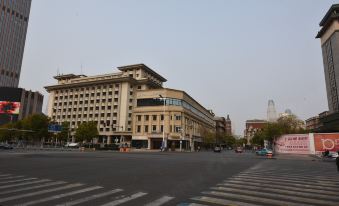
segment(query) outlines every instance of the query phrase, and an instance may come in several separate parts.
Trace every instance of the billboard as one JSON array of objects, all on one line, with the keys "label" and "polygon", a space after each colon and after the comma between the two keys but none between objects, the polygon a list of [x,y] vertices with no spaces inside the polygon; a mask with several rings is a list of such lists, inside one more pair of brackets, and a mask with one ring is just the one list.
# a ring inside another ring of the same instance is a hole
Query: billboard
[{"label": "billboard", "polygon": [[319,134],[314,134],[314,141],[315,151],[316,153],[320,153],[326,150],[332,151],[334,152],[339,151],[339,133],[317,133]]},{"label": "billboard", "polygon": [[275,142],[275,152],[280,153],[300,154],[310,154],[310,145],[309,134],[293,134],[289,135],[284,135],[278,138]]},{"label": "billboard", "polygon": [[21,102],[21,98],[23,89],[19,88],[12,88],[4,87],[0,87],[0,101],[6,101],[17,102]]},{"label": "billboard", "polygon": [[1,101],[0,102],[0,114],[19,114],[20,106],[20,102]]}]

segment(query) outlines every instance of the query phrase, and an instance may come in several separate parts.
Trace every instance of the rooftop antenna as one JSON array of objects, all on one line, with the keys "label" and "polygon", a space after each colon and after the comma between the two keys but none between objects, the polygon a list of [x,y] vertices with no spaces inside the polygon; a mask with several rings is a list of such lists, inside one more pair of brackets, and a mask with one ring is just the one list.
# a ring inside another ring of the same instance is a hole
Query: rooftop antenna
[{"label": "rooftop antenna", "polygon": [[83,75],[83,66],[81,62],[81,70],[80,74]]},{"label": "rooftop antenna", "polygon": [[61,75],[60,74],[59,65],[57,68],[57,76]]}]

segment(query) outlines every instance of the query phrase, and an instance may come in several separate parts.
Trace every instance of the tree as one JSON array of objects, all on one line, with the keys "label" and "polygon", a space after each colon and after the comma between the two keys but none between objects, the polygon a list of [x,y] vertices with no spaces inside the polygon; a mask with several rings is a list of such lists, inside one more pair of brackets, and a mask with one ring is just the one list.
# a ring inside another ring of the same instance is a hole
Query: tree
[{"label": "tree", "polygon": [[78,127],[75,132],[75,137],[77,141],[82,142],[84,141],[89,142],[95,137],[96,137],[99,135],[97,127],[97,124],[94,122],[82,122]]},{"label": "tree", "polygon": [[69,128],[70,130],[69,125],[70,125],[69,122],[63,122],[61,125],[61,133],[60,131],[57,135],[57,139],[60,141],[61,141],[65,142],[70,140],[68,140],[69,136]]},{"label": "tree", "polygon": [[24,130],[30,130],[34,132],[26,133],[25,132],[24,137],[27,139],[34,141],[40,141],[45,137],[49,137],[50,135],[50,133],[48,131],[48,126],[50,122],[50,120],[46,115],[42,114],[34,114],[32,115],[27,117],[22,120],[21,123],[19,123]]},{"label": "tree", "polygon": [[231,135],[227,135],[225,134],[222,139],[222,141],[226,146],[230,147],[234,146],[236,142],[236,138],[235,137]]}]

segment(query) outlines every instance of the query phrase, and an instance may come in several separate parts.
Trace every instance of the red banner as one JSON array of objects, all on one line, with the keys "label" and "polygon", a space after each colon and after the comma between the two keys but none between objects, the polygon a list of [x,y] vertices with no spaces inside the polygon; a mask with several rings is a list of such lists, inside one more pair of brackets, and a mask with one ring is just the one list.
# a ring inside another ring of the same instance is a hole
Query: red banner
[{"label": "red banner", "polygon": [[326,150],[332,151],[334,152],[339,151],[339,133],[325,134],[321,134],[321,133],[319,134],[314,134],[314,138],[315,148],[316,153],[322,152]]}]

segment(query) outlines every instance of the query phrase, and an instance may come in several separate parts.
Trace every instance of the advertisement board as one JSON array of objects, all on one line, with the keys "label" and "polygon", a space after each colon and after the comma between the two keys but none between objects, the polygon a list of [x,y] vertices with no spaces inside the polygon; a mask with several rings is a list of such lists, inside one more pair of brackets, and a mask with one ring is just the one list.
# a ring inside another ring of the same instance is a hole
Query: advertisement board
[{"label": "advertisement board", "polygon": [[20,102],[1,101],[0,102],[0,114],[19,114],[20,106]]},{"label": "advertisement board", "polygon": [[300,154],[310,154],[310,146],[309,135],[307,134],[293,134],[289,135],[284,135],[278,138],[275,142],[275,152],[277,153],[281,153]]},{"label": "advertisement board", "polygon": [[319,134],[314,134],[314,137],[315,151],[317,154],[327,150],[334,152],[339,151],[339,133],[317,133]]}]

